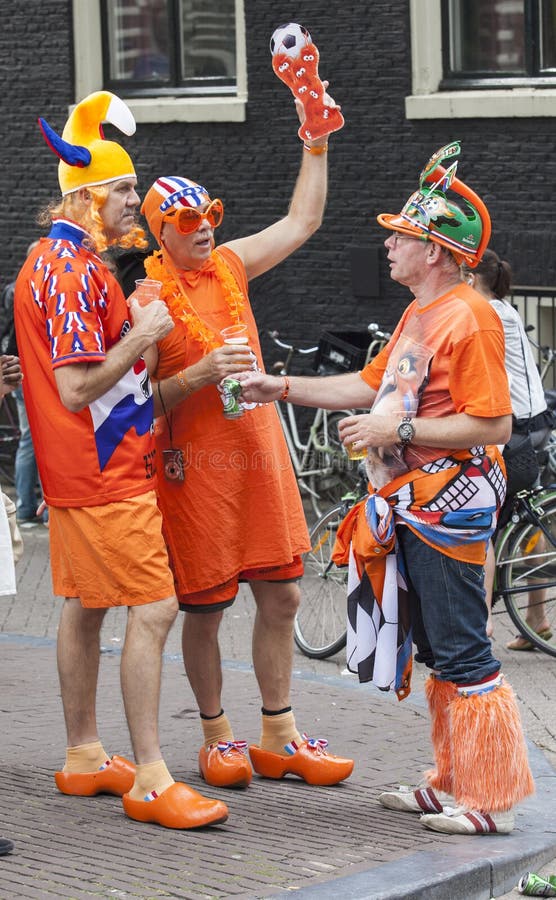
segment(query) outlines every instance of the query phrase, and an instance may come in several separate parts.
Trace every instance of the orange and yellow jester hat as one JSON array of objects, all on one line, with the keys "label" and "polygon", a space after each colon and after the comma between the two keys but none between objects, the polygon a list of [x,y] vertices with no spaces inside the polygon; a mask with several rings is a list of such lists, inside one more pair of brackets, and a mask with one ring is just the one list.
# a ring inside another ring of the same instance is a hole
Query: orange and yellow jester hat
[{"label": "orange and yellow jester hat", "polygon": [[64,196],[80,188],[105,184],[135,175],[135,170],[130,156],[118,143],[104,139],[102,122],[108,122],[127,135],[134,134],[136,127],[133,115],[122,99],[107,91],[100,91],[89,95],[73,109],[66,123],[61,138],[42,117],[38,119],[39,126],[48,145],[59,158],[58,178],[61,190]]},{"label": "orange and yellow jester hat", "polygon": [[[449,163],[447,169],[441,164],[460,155],[460,141],[455,141],[438,150],[430,159],[420,174],[420,187],[408,200],[399,214],[381,214],[377,217],[379,224],[388,229],[435,242],[451,250],[458,264],[464,262],[473,269],[480,261],[489,241],[491,233],[491,220],[487,209],[481,198],[456,176],[457,160]],[[446,195],[449,190],[456,196],[456,200]]]}]

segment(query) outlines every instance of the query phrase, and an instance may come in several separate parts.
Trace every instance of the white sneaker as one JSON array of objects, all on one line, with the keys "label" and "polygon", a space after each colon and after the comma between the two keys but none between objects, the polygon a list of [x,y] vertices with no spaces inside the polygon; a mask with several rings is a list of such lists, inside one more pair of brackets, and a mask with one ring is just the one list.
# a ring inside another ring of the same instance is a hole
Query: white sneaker
[{"label": "white sneaker", "polygon": [[443,812],[436,814],[426,814],[420,817],[420,821],[425,827],[435,831],[450,834],[509,834],[514,826],[514,816],[511,810],[493,813],[485,813],[461,807],[452,808],[445,806]]},{"label": "white sneaker", "polygon": [[401,785],[398,789],[381,793],[377,799],[385,808],[416,813],[441,813],[445,805],[450,806],[454,804],[454,798],[447,794],[427,786],[415,788],[405,785]]}]

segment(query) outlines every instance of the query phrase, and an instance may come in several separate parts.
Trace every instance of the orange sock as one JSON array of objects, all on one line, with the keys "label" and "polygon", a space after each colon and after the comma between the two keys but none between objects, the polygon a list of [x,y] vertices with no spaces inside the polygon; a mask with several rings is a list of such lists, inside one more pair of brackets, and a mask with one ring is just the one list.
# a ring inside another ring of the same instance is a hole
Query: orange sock
[{"label": "orange sock", "polygon": [[136,766],[135,780],[129,795],[131,799],[136,800],[154,799],[174,783],[174,780],[169,772],[163,759],[150,763]]},{"label": "orange sock", "polygon": [[89,743],[66,748],[66,761],[62,772],[71,773],[88,773],[98,771],[110,758],[99,741]]},{"label": "orange sock", "polygon": [[284,747],[293,741],[298,745],[302,743],[303,739],[297,729],[294,715],[292,709],[275,714],[262,713],[262,726],[260,742],[261,749],[285,756],[288,755]]},{"label": "orange sock", "polygon": [[234,741],[233,731],[230,723],[226,715],[223,711],[219,716],[210,718],[201,717],[201,722],[203,730],[205,747],[208,748],[211,744],[215,744],[219,741]]}]

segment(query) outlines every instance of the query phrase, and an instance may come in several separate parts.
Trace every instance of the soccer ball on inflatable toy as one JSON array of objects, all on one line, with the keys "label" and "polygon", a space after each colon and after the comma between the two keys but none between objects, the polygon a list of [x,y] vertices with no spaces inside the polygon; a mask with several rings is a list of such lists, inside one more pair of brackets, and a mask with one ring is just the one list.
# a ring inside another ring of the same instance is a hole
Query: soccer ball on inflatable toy
[{"label": "soccer ball on inflatable toy", "polygon": [[273,32],[270,42],[273,70],[279,79],[290,88],[293,95],[303,106],[305,118],[298,131],[299,136],[305,143],[343,128],[344,120],[339,108],[326,100],[324,85],[318,74],[319,52],[306,28],[296,23],[290,23],[280,26]]},{"label": "soccer ball on inflatable toy", "polygon": [[301,25],[296,23],[290,23],[279,26],[273,33],[270,42],[270,49],[272,56],[281,53],[293,58],[297,58],[305,46],[311,43],[311,36],[307,29]]}]

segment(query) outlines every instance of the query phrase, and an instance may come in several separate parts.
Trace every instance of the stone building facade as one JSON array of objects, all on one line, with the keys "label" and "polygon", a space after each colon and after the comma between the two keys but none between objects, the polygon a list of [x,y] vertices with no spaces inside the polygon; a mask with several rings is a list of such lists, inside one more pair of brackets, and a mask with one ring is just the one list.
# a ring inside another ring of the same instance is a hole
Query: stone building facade
[{"label": "stone building facade", "polygon": [[[274,270],[251,283],[251,296],[261,330],[276,328],[292,338],[316,342],[323,328],[355,327],[375,320],[389,328],[397,319],[409,295],[390,281],[382,244],[385,234],[376,222],[377,212],[396,212],[417,185],[419,171],[435,148],[459,138],[463,148],[459,173],[486,201],[493,219],[492,247],[512,262],[518,284],[556,285],[556,259],[552,248],[556,213],[553,197],[556,138],[556,100],[553,115],[484,117],[471,114],[466,118],[408,118],[406,98],[415,93],[415,50],[410,12],[415,11],[415,0],[364,0],[284,2],[279,6],[269,0],[243,0],[247,67],[247,97],[245,121],[139,123],[136,135],[124,141],[136,163],[141,194],[159,174],[182,174],[198,180],[225,203],[226,215],[218,238],[224,240],[258,230],[285,213],[302,153],[291,94],[272,72],[268,38],[278,23],[302,17],[320,51],[320,74],[331,81],[330,91],[342,106],[346,127],[331,137],[329,198],[323,227],[301,250]],[[58,193],[55,161],[43,141],[35,120],[42,115],[60,132],[77,92],[74,35],[77,0],[5,0],[0,33],[0,57],[3,72],[0,129],[0,175],[4,213],[0,222],[0,287],[15,275],[27,244],[39,234],[34,214]],[[438,0],[416,0],[430,10]]]}]

